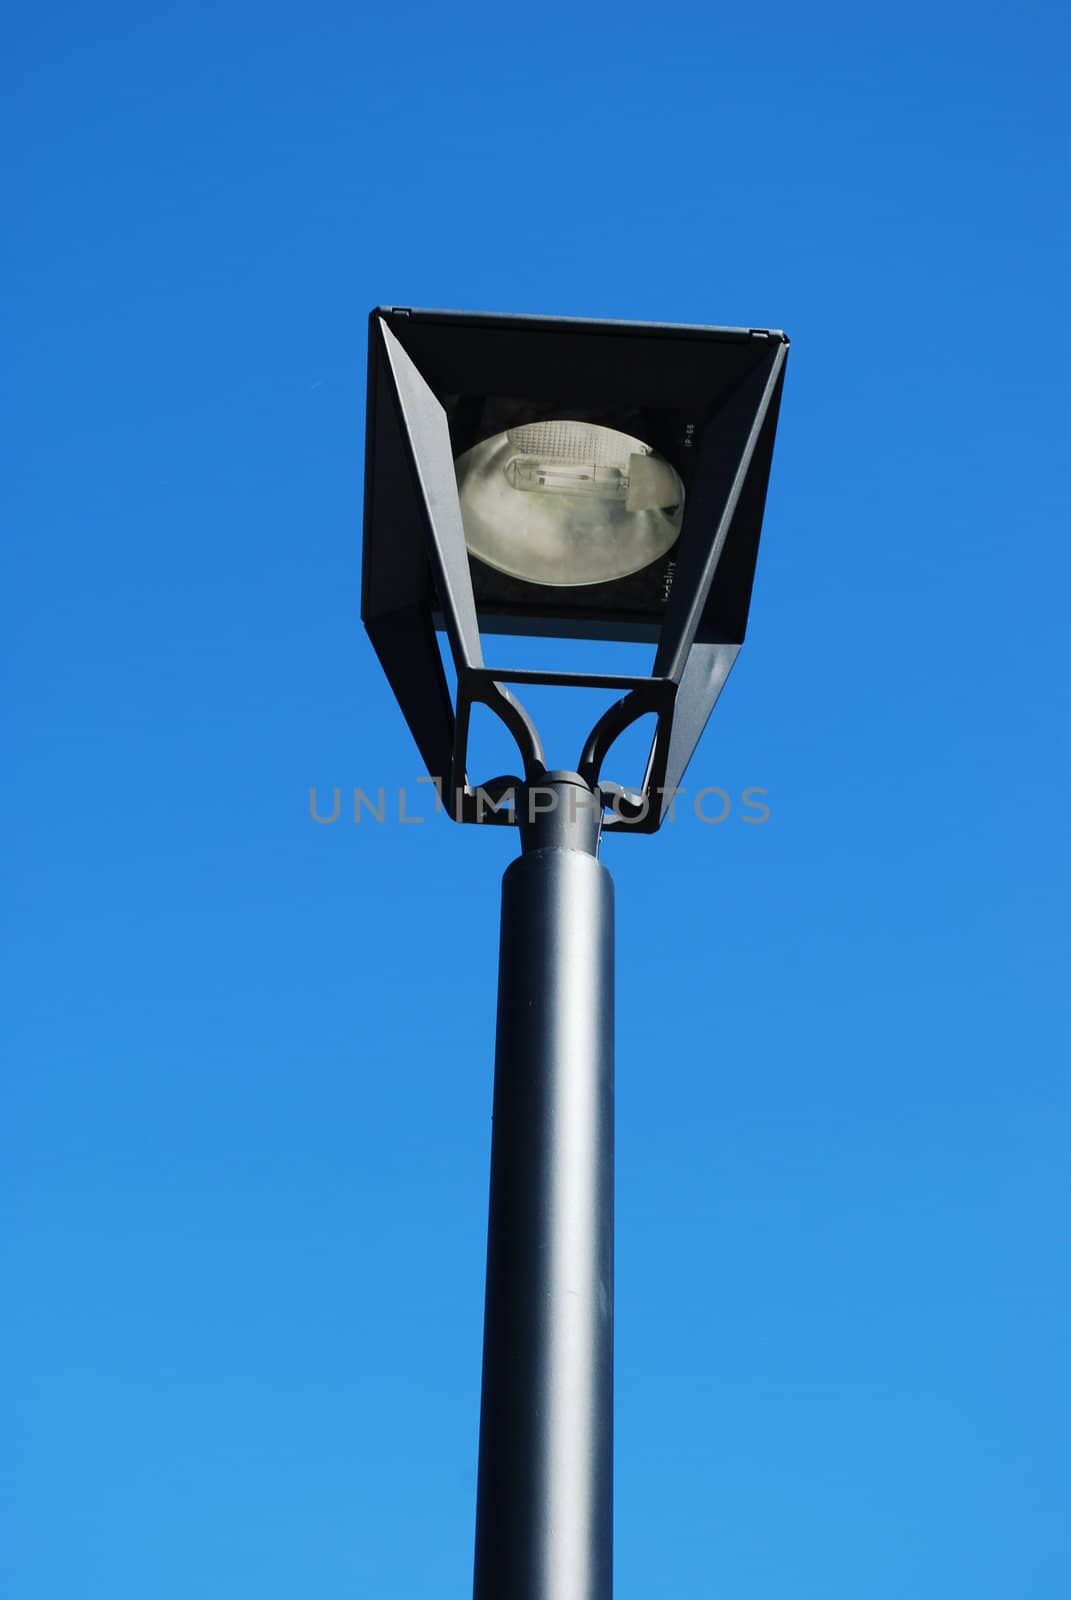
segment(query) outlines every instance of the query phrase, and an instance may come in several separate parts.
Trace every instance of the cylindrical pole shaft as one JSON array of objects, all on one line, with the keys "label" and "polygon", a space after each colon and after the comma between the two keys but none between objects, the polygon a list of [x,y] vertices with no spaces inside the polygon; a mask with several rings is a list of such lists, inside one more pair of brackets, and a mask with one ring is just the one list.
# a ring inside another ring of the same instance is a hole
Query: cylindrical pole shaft
[{"label": "cylindrical pole shaft", "polygon": [[[612,1600],[613,1075],[613,886],[609,873],[596,859],[598,823],[570,827],[557,816],[526,830],[525,851],[504,874],[475,1560],[475,1600]],[[559,797],[575,802],[575,788],[558,784]]]}]

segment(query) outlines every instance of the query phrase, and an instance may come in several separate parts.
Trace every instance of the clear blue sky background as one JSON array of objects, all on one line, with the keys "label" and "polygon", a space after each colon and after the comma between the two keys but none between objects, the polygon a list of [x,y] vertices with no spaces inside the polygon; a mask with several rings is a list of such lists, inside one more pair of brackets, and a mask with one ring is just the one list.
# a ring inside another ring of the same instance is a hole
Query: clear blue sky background
[{"label": "clear blue sky background", "polygon": [[[516,844],[505,832],[311,821],[307,790],[414,782],[419,764],[358,622],[365,315],[375,302],[785,327],[794,339],[750,636],[690,781],[770,790],[767,824],[679,822],[656,839],[607,843],[620,907],[617,1596],[747,1600],[1062,1600],[1071,1590],[1068,1522],[1068,693],[1066,13],[1056,4],[559,9],[313,4],[41,6],[14,19],[4,65],[8,192],[4,639],[13,663],[5,720],[7,1280],[3,1367],[14,1424],[5,1461],[6,1591],[16,1600],[441,1600],[470,1590],[499,876]],[[558,706],[549,716],[565,762],[574,739]]]}]

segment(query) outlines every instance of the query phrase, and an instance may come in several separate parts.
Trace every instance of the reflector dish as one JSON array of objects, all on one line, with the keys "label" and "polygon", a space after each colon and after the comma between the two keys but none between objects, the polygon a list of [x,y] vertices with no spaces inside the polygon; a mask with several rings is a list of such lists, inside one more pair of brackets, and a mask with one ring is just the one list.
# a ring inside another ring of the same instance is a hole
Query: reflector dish
[{"label": "reflector dish", "polygon": [[556,587],[603,583],[634,574],[664,555],[677,540],[683,517],[684,488],[674,466],[642,441],[616,430],[586,422],[549,420],[513,428],[488,438],[463,453],[455,463],[466,545],[473,555],[498,571],[529,582]]}]

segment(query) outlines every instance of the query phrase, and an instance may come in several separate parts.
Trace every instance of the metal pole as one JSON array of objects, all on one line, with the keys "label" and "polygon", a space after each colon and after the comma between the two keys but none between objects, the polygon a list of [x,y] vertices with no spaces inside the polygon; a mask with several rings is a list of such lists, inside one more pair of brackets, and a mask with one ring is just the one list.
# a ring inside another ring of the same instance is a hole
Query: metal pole
[{"label": "metal pole", "polygon": [[522,855],[505,871],[503,890],[475,1560],[474,1600],[612,1600],[613,1092],[613,886],[609,871],[596,860],[602,805],[575,773],[552,773],[521,796]]}]

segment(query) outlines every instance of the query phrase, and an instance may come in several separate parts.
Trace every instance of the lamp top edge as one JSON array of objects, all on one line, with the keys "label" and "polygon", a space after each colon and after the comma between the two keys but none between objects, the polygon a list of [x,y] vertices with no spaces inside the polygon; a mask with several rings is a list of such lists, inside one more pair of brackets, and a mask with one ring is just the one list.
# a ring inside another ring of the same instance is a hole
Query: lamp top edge
[{"label": "lamp top edge", "polygon": [[736,341],[755,339],[771,339],[788,345],[790,341],[785,331],[776,328],[731,326],[535,314],[491,312],[450,309],[379,305],[371,309],[370,319],[432,321],[497,325],[519,329],[528,326],[539,329],[558,326],[575,331],[633,332],[639,334],[699,336]]}]

